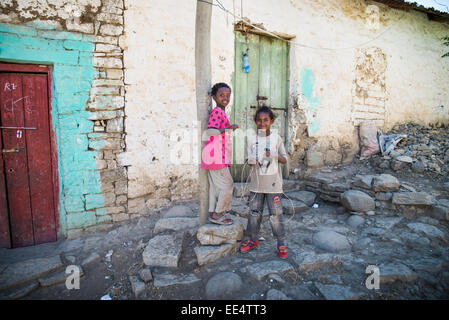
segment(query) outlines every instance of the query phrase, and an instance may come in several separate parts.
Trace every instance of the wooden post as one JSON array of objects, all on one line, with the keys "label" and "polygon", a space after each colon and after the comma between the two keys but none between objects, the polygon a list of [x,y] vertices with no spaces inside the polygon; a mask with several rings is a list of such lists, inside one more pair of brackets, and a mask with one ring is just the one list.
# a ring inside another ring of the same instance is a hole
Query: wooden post
[{"label": "wooden post", "polygon": [[[197,119],[200,125],[199,128],[198,159],[201,160],[201,154],[204,143],[201,139],[202,133],[207,129],[208,113],[208,109],[211,99],[208,92],[211,87],[211,65],[210,34],[212,6],[210,4],[197,0],[195,34],[195,63],[196,85]],[[208,215],[209,189],[209,184],[206,170],[202,169],[198,163],[199,177],[199,224],[202,225],[206,223]]]}]

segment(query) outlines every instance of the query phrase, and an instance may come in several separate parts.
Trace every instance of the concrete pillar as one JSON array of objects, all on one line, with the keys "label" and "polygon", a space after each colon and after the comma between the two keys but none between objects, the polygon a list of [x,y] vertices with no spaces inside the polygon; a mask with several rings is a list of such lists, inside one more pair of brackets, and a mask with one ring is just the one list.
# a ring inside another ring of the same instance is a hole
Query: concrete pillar
[{"label": "concrete pillar", "polygon": [[[203,132],[207,129],[208,115],[208,108],[211,98],[207,93],[211,87],[211,60],[210,37],[212,5],[197,0],[195,35],[195,63],[196,85],[197,119],[200,123],[199,140]],[[199,168],[199,220],[200,225],[206,224],[208,215],[209,184],[206,170]],[[201,153],[204,143],[200,140],[198,151],[199,155],[198,159],[201,159]]]}]

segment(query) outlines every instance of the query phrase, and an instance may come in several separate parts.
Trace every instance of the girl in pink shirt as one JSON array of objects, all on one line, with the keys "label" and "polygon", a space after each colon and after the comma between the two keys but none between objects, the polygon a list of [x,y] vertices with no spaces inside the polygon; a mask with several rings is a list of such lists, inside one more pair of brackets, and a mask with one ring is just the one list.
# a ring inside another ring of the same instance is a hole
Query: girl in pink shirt
[{"label": "girl in pink shirt", "polygon": [[212,89],[212,96],[217,105],[210,113],[208,125],[208,133],[210,136],[204,147],[202,154],[201,168],[208,171],[209,185],[209,221],[218,224],[232,224],[232,220],[224,213],[232,209],[233,180],[229,170],[232,162],[232,149],[231,132],[239,127],[238,125],[231,125],[225,112],[225,108],[230,102],[231,89],[226,83],[216,83]]}]

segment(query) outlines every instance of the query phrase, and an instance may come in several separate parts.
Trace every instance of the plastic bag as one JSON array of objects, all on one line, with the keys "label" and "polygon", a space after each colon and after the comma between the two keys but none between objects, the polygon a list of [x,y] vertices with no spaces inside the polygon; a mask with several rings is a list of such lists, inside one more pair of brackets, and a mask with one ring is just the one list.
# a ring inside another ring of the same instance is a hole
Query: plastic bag
[{"label": "plastic bag", "polygon": [[377,137],[380,151],[382,155],[388,155],[395,147],[401,140],[407,138],[407,134],[397,134],[383,135],[381,131],[379,129],[377,132]]}]

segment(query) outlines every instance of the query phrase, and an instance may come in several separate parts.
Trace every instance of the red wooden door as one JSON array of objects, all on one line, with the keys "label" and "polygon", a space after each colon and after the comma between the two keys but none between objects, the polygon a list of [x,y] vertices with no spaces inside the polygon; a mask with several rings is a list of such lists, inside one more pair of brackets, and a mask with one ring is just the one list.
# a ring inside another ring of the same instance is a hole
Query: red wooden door
[{"label": "red wooden door", "polygon": [[51,140],[50,134],[49,115],[48,83],[47,74],[11,73],[0,73],[0,108],[2,151],[0,157],[0,180],[0,223],[0,247],[16,247],[33,245],[56,240],[56,219],[55,215],[52,173]]}]

